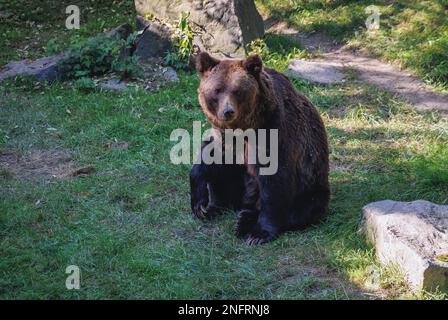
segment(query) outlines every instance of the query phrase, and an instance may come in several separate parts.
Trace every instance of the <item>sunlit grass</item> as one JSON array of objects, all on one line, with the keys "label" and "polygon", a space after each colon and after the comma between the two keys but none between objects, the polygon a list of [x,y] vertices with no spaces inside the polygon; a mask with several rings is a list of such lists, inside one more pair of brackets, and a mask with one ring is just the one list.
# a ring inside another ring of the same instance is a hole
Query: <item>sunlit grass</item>
[{"label": "sunlit grass", "polygon": [[[336,39],[347,42],[353,47],[367,50],[387,60],[398,62],[404,67],[414,70],[421,78],[442,90],[446,90],[448,81],[448,25],[446,21],[448,7],[446,1],[392,1],[378,0],[374,1],[316,0],[311,1],[293,0],[256,0],[259,7],[266,15],[285,20],[302,32],[316,31],[325,33]],[[380,19],[380,29],[376,31],[367,31],[365,22],[369,14],[364,11],[369,5],[375,5],[381,14]]]}]

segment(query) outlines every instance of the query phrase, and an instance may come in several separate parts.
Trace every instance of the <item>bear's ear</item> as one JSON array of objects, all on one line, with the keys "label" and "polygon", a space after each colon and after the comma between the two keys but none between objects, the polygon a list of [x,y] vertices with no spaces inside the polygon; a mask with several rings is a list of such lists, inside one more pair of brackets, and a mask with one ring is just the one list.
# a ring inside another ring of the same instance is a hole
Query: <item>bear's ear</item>
[{"label": "bear's ear", "polygon": [[207,71],[211,70],[214,67],[220,62],[219,60],[214,58],[208,54],[209,53],[203,51],[199,53],[196,57],[195,62],[195,66],[197,71],[202,74]]},{"label": "bear's ear", "polygon": [[255,76],[258,76],[260,73],[262,69],[262,60],[260,56],[258,55],[252,55],[243,61],[243,65],[247,72]]}]

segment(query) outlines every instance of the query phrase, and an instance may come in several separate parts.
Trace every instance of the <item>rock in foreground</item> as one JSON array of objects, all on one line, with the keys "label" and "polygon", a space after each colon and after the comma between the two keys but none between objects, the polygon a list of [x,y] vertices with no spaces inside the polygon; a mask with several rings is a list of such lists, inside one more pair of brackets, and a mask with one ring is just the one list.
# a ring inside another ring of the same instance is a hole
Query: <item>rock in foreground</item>
[{"label": "rock in foreground", "polygon": [[448,205],[444,206],[421,200],[410,202],[400,202],[385,200],[366,205],[363,209],[362,229],[366,234],[369,240],[374,244],[378,258],[384,264],[391,264],[399,266],[405,273],[412,288],[417,291],[422,289],[430,291],[437,289],[448,291]]}]

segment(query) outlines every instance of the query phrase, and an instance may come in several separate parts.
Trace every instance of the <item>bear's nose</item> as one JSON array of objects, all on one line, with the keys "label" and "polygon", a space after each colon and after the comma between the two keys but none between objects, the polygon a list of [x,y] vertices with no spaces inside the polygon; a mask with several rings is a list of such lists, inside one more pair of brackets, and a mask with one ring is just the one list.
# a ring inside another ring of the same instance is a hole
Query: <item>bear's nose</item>
[{"label": "bear's nose", "polygon": [[228,120],[232,118],[234,114],[234,110],[230,107],[225,107],[224,111],[223,112],[225,119]]}]

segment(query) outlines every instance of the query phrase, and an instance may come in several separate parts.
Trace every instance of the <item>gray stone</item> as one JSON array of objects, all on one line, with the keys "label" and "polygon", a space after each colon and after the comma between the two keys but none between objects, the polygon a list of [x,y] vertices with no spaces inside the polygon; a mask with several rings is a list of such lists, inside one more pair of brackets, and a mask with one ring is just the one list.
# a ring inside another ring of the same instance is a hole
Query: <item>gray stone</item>
[{"label": "gray stone", "polygon": [[136,18],[136,29],[137,31],[141,31],[145,29],[150,23],[151,22],[147,19],[141,16],[137,15]]},{"label": "gray stone", "polygon": [[143,33],[136,38],[136,45],[134,55],[138,56],[142,61],[155,57],[164,57],[168,52],[172,50],[171,36],[172,32],[167,26],[157,22],[147,20],[142,17],[137,17],[137,27],[144,29]]},{"label": "gray stone", "polygon": [[[120,39],[126,40],[130,36],[133,31],[132,27],[129,24],[125,23],[109,31],[101,33],[96,36],[116,37]],[[131,56],[132,54],[132,50],[134,50],[130,47],[126,46],[121,49],[120,54],[121,57]]]},{"label": "gray stone", "polygon": [[300,60],[291,60],[288,67],[287,72],[288,75],[294,78],[300,79],[304,79],[311,82],[323,84],[332,84],[341,82],[345,80],[345,75],[341,72],[339,68],[325,62],[321,62]]},{"label": "gray stone", "polygon": [[182,12],[190,12],[189,20],[192,27],[194,27],[199,34],[196,36],[207,50],[213,53],[220,53],[227,56],[244,56],[245,46],[255,39],[262,38],[264,34],[264,25],[263,20],[257,10],[253,0],[209,0],[205,1],[201,0],[135,0],[135,5],[138,13],[143,16],[150,14],[162,19],[177,20]]},{"label": "gray stone", "polygon": [[119,91],[123,91],[127,89],[127,85],[126,82],[124,82],[118,79],[110,79],[106,81],[98,83],[98,88],[106,90]]},{"label": "gray stone", "polygon": [[163,79],[167,82],[179,82],[180,80],[178,76],[176,71],[173,68],[169,67],[165,67],[162,71],[162,75]]},{"label": "gray stone", "polygon": [[56,55],[54,56],[44,57],[33,61],[23,60],[11,62],[4,66],[3,70],[0,74],[0,80],[20,75],[25,76],[30,76],[34,77],[38,80],[43,81],[53,81],[63,77],[62,72],[58,67],[58,63],[63,57],[63,55]]},{"label": "gray stone", "polygon": [[104,33],[105,36],[107,37],[111,37],[116,36],[122,39],[126,40],[132,32],[132,28],[129,24],[125,23],[111,30]]},{"label": "gray stone", "polygon": [[143,88],[148,91],[154,91],[165,85],[172,83],[176,83],[180,81],[179,77],[174,69],[170,67],[163,67],[161,64],[161,59],[152,58],[144,62],[140,62],[139,64],[143,71],[139,78],[131,80],[121,80],[117,78],[104,79],[97,83],[97,87],[104,90],[118,91],[120,92],[126,90],[127,88],[138,87]]},{"label": "gray stone", "polygon": [[176,83],[180,81],[179,77],[174,69],[170,67],[163,67],[156,62],[152,61],[148,63],[140,63],[144,71],[142,77],[144,82],[144,86],[145,90],[151,91],[156,90],[162,86],[172,83]]},{"label": "gray stone", "polygon": [[448,205],[437,205],[430,202],[421,200],[410,202],[400,202],[385,200],[366,205],[363,209],[363,217],[361,225],[361,230],[366,233],[367,238],[372,242],[375,247],[378,258],[383,264],[399,266],[406,275],[408,281],[413,289],[417,291],[422,289],[431,291],[437,288],[448,292]]}]

